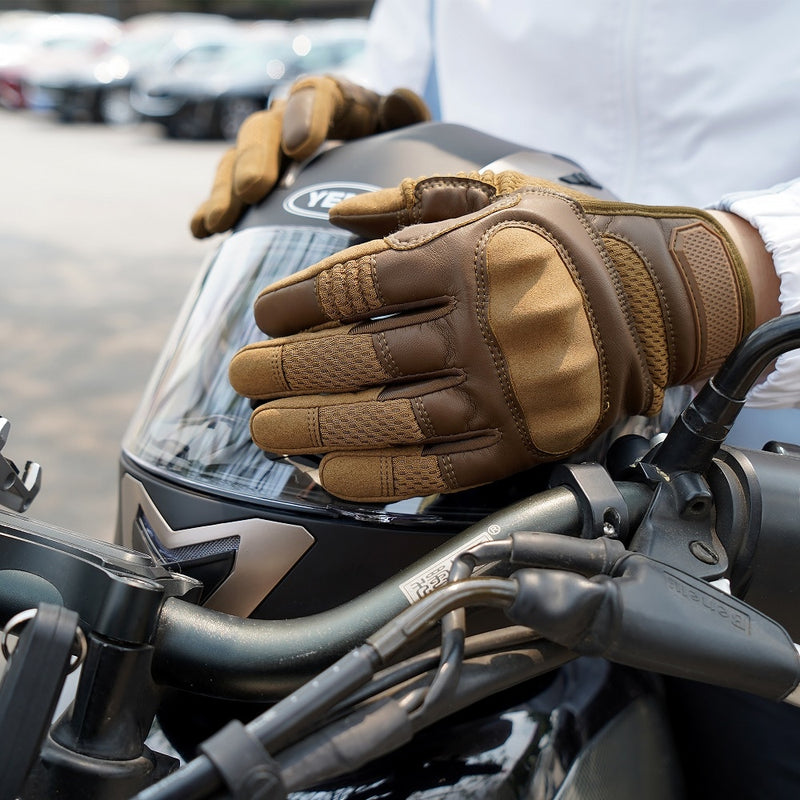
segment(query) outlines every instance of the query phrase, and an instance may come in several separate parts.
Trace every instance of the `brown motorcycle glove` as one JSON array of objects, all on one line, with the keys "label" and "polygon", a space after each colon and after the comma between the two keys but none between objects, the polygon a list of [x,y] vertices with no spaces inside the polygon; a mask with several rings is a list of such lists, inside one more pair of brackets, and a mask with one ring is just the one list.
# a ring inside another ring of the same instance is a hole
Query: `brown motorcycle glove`
[{"label": "brown motorcycle glove", "polygon": [[400,187],[351,198],[331,211],[333,221],[360,234],[385,237],[357,245],[263,290],[255,304],[256,319],[263,332],[280,338],[251,344],[239,351],[230,364],[230,382],[239,393],[262,403],[252,412],[251,435],[267,451],[285,454],[324,453],[319,472],[322,485],[334,495],[353,500],[384,502],[417,495],[454,491],[499,479],[529,466],[574,454],[624,415],[657,413],[665,388],[709,375],[753,324],[753,303],[748,275],[733,242],[712,216],[694,208],[650,207],[600,200],[536,179],[509,172],[405,181]]},{"label": "brown motorcycle glove", "polygon": [[313,76],[300,79],[292,85],[287,99],[273,102],[268,110],[254,113],[243,122],[237,137],[236,145],[225,153],[219,164],[209,196],[198,208],[191,221],[191,231],[196,238],[203,238],[232,228],[246,207],[263,199],[277,183],[284,157],[300,161],[310,156],[327,139],[353,139],[427,120],[430,114],[423,100],[410,90],[400,89],[383,96],[345,80],[326,76]]}]

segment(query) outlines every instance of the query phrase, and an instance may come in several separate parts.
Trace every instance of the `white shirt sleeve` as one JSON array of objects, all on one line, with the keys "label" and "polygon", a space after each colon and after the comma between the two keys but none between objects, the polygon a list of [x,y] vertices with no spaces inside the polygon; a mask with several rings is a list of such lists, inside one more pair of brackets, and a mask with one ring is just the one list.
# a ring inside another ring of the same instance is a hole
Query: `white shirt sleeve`
[{"label": "white shirt sleeve", "polygon": [[430,26],[431,0],[376,0],[369,21],[366,51],[366,82],[372,90],[385,94],[399,87],[409,88],[421,95],[424,91],[429,74],[432,56],[432,47]]},{"label": "white shirt sleeve", "polygon": [[[740,192],[724,195],[716,207],[736,214],[745,219],[759,231],[767,249],[771,253],[780,282],[779,300],[782,315],[800,311],[800,178],[762,191]],[[764,381],[753,388],[747,396],[747,405],[754,408],[775,408],[800,407],[800,349],[778,357],[775,368]]]}]

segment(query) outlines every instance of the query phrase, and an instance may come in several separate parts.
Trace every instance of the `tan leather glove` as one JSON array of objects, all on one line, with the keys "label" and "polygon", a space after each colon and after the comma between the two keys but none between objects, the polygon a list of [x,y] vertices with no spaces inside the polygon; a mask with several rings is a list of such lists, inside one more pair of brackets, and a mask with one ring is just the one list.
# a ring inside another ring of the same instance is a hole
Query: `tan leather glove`
[{"label": "tan leather glove", "polygon": [[400,89],[383,96],[345,80],[326,76],[311,76],[294,82],[287,99],[273,102],[268,110],[254,113],[243,122],[237,137],[236,145],[225,153],[219,164],[209,196],[198,208],[191,221],[191,231],[196,238],[203,238],[232,228],[248,205],[256,204],[270,192],[278,180],[284,157],[299,161],[311,156],[326,139],[353,139],[427,120],[431,116],[423,100],[411,90]]},{"label": "tan leather glove", "polygon": [[753,325],[753,303],[749,280],[739,254],[725,230],[708,213],[692,208],[647,207],[601,200],[514,173],[407,180],[399,188],[353,197],[332,212],[337,224],[375,235],[414,221],[381,239],[354,246],[265,289],[254,304],[257,323],[268,334],[281,337],[244,347],[230,363],[230,381],[239,394],[265,402],[253,411],[250,434],[259,446],[276,454],[325,453],[319,472],[322,485],[333,494],[352,500],[383,501],[472,487],[578,451],[623,415],[657,413],[666,387],[708,375]]}]

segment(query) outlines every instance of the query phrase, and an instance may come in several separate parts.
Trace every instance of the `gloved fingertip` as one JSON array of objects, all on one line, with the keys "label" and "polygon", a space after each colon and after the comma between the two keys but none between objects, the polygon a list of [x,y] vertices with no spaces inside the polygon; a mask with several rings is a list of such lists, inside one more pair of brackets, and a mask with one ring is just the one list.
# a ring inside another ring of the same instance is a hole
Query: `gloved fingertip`
[{"label": "gloved fingertip", "polygon": [[206,230],[211,234],[223,232],[232,228],[238,220],[243,210],[243,206],[240,202],[224,207],[214,207],[207,212],[204,222]]},{"label": "gloved fingertip", "polygon": [[319,469],[320,482],[327,491],[336,496],[346,500],[367,502],[391,502],[414,497],[450,491],[443,477],[436,457],[419,455],[419,448],[398,448],[392,450],[376,451],[365,453],[348,452],[330,453],[322,459]]},{"label": "gloved fingertip", "polygon": [[288,391],[288,386],[281,376],[280,369],[281,347],[259,343],[241,348],[231,359],[228,366],[228,379],[233,389],[240,395],[250,398],[260,398]]},{"label": "gloved fingertip", "polygon": [[321,444],[318,431],[317,408],[275,408],[269,404],[264,404],[252,412],[250,425],[251,437],[260,448],[268,452],[286,454],[305,454],[317,452]]},{"label": "gloved fingertip", "polygon": [[243,152],[250,152],[254,150],[279,146],[282,117],[282,112],[270,109],[255,112],[244,120],[239,129],[234,150],[234,163],[238,162]]},{"label": "gloved fingertip", "polygon": [[233,191],[236,197],[245,203],[251,205],[258,203],[274,188],[278,177],[278,165],[262,165],[262,171],[255,169],[250,169],[244,160],[235,167],[233,182]]},{"label": "gloved fingertip", "polygon": [[359,457],[351,453],[333,453],[325,456],[319,465],[319,478],[324,489],[334,496],[351,501],[374,502],[385,502],[395,499],[392,494],[393,486],[391,479],[391,457],[381,455],[371,456],[363,455]]},{"label": "gloved fingertip", "polygon": [[190,224],[190,229],[194,238],[201,239],[209,237],[211,233],[207,228],[205,224],[205,204],[202,204],[197,210],[191,219]]},{"label": "gloved fingertip", "polygon": [[329,212],[329,217],[332,224],[346,229],[366,238],[377,238],[388,235],[409,222],[404,195],[399,188],[394,187],[352,196],[335,205]]},{"label": "gloved fingertip", "polygon": [[253,139],[257,140],[263,137],[265,128],[267,131],[280,122],[280,116],[279,107],[268,109],[254,112],[247,116],[240,126],[237,135],[237,149],[243,145],[247,146],[249,142]]},{"label": "gloved fingertip", "polygon": [[309,126],[304,126],[295,125],[295,121],[289,120],[289,123],[284,125],[282,136],[282,149],[288,158],[294,161],[301,162],[312,156],[326,138],[327,125],[324,132],[312,131]]},{"label": "gloved fingertip", "polygon": [[271,191],[278,179],[281,155],[280,146],[282,112],[275,110],[259,111],[247,118],[240,128],[234,159],[231,165],[231,189],[235,197],[248,204],[254,204],[260,201]]},{"label": "gloved fingertip", "polygon": [[413,124],[430,120],[432,115],[425,101],[412,90],[401,88],[395,90],[381,99],[378,114],[379,130],[391,130]]},{"label": "gloved fingertip", "polygon": [[388,188],[380,189],[351,196],[339,202],[331,209],[331,213],[339,216],[358,215],[370,213],[399,213],[405,206],[404,194],[397,186]]},{"label": "gloved fingertip", "polygon": [[294,88],[287,102],[283,115],[281,139],[283,152],[292,159],[301,161],[311,156],[327,137],[338,104],[342,102],[341,94],[335,82],[330,79],[320,79],[313,82],[309,80]]}]

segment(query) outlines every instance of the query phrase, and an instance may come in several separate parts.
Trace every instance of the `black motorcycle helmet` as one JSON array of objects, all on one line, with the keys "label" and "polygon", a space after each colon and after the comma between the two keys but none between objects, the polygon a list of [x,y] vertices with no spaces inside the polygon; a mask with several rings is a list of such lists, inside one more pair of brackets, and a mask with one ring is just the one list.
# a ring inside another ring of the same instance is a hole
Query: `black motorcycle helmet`
[{"label": "black motorcycle helmet", "polygon": [[[530,150],[464,127],[440,123],[426,123],[328,148],[305,164],[291,169],[280,187],[247,213],[232,234],[227,237],[197,280],[124,439],[121,460],[118,540],[204,582],[204,604],[235,615],[282,619],[312,614],[338,605],[372,588],[467,526],[536,489],[536,470],[493,485],[454,494],[418,498],[382,505],[346,502],[327,494],[316,481],[317,458],[271,458],[249,440],[250,403],[231,389],[226,372],[231,357],[242,345],[263,338],[252,319],[253,300],[263,287],[354,243],[356,237],[329,224],[327,210],[346,196],[400,183],[406,177],[484,169],[516,169],[609,197],[575,163],[560,157]],[[403,589],[411,601],[445,577],[428,573]]]},{"label": "black motorcycle helmet", "polygon": [[[487,169],[514,169],[606,198],[612,197],[567,158],[530,150],[459,125],[425,123],[343,144],[329,144],[305,164],[291,166],[281,185],[258,206],[249,209],[198,276],[127,432],[122,446],[117,541],[150,554],[157,562],[202,581],[201,604],[233,615],[282,620],[312,615],[339,606],[391,578],[454,535],[496,511],[546,487],[551,467],[535,468],[482,488],[380,504],[346,502],[327,493],[317,482],[318,457],[276,458],[261,451],[249,438],[250,402],[235,393],[228,382],[229,360],[241,346],[264,337],[253,321],[252,304],[263,287],[355,243],[356,237],[329,224],[328,209],[349,195],[398,184],[403,178]],[[263,705],[199,696],[171,690],[164,692],[157,717],[170,742],[184,757],[190,757],[198,744],[234,717],[244,721],[265,709]],[[451,562],[444,558],[403,582],[399,588],[411,603],[446,581]]]}]

